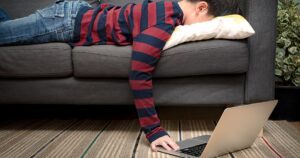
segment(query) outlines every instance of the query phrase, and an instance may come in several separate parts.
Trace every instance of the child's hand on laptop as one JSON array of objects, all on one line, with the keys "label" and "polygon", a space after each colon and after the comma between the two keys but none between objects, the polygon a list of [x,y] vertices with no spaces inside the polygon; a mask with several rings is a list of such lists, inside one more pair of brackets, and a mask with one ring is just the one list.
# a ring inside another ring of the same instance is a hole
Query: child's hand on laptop
[{"label": "child's hand on laptop", "polygon": [[151,143],[151,149],[156,152],[157,152],[157,150],[156,146],[159,145],[160,145],[167,150],[177,150],[181,148],[168,136],[166,135],[164,136],[163,136],[157,139]]}]

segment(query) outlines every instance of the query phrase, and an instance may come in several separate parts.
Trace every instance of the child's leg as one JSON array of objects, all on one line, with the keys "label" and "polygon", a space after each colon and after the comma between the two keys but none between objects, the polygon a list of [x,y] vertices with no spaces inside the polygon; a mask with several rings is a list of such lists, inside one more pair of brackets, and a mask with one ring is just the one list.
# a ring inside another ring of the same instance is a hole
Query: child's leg
[{"label": "child's leg", "polygon": [[61,0],[63,1],[59,1],[53,5],[37,11],[29,16],[13,20],[6,21],[0,23],[0,45],[15,44],[31,44],[51,42],[69,42],[73,40],[73,33],[75,17],[81,5],[85,5],[89,6],[89,4],[83,1],[65,1]]},{"label": "child's leg", "polygon": [[2,9],[0,7],[0,22],[4,22],[5,21],[10,20],[10,18],[6,12]]}]

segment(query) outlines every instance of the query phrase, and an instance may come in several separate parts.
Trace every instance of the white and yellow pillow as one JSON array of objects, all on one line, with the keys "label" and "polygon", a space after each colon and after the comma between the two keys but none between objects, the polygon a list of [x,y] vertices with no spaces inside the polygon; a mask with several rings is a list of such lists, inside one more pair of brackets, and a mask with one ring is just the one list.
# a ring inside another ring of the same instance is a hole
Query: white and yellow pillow
[{"label": "white and yellow pillow", "polygon": [[255,32],[247,20],[242,16],[238,14],[231,14],[233,15],[220,16],[213,19],[209,21],[187,25],[180,25],[176,27],[170,38],[167,42],[163,49],[164,50],[165,50],[181,43],[192,41],[195,41],[215,38],[216,39],[242,39],[247,38],[254,34],[255,34]]}]

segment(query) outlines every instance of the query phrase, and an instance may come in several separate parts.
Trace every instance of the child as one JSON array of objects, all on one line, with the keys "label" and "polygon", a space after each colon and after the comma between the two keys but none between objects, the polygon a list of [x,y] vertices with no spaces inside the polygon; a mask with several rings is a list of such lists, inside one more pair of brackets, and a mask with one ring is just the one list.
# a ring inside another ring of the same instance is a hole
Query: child
[{"label": "child", "polygon": [[129,76],[129,81],[134,97],[134,103],[136,107],[140,124],[150,144],[153,151],[157,151],[156,146],[160,145],[169,150],[176,150],[180,148],[169,136],[167,132],[161,127],[159,118],[156,112],[152,89],[152,77],[155,67],[161,56],[160,52],[171,35],[175,27],[179,25],[183,25],[206,21],[210,20],[217,16],[237,13],[238,9],[238,5],[236,0],[182,0],[178,2],[167,1],[155,2],[145,0],[142,4],[136,4],[130,3],[122,7],[109,4],[102,4],[94,9],[87,3],[83,1],[70,1],[58,0],[54,5],[35,12],[35,13],[23,18],[12,20],[7,20],[0,23],[0,45],[15,44],[29,44],[51,42],[67,42],[72,46],[86,46],[99,44],[132,45],[132,53],[131,68]]}]

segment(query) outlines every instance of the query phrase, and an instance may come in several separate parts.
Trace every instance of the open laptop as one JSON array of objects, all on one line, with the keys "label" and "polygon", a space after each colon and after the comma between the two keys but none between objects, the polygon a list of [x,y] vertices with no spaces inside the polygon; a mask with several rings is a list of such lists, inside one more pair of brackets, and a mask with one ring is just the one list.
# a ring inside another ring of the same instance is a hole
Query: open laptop
[{"label": "open laptop", "polygon": [[175,142],[179,145],[180,149],[175,151],[169,151],[165,149],[161,146],[157,146],[157,151],[180,157],[197,158],[201,157],[202,158],[215,157],[223,155],[232,152],[250,147],[254,142],[263,128],[266,122],[277,104],[278,100],[271,100],[262,102],[249,104],[245,105],[240,105],[232,107],[226,108],[216,126],[211,136],[205,135],[192,138]]}]

